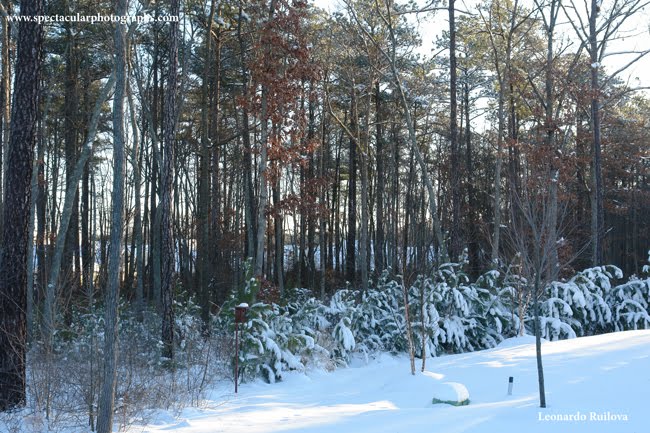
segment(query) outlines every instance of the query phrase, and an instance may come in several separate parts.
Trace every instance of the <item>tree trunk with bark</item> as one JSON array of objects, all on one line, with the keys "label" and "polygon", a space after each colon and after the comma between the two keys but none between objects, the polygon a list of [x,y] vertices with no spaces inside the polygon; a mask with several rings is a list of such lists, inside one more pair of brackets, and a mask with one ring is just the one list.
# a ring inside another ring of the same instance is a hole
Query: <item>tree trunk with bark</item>
[{"label": "tree trunk with bark", "polygon": [[[346,243],[346,277],[347,281],[354,285],[356,281],[356,231],[357,209],[357,186],[356,182],[357,164],[357,144],[355,138],[350,135],[349,142],[348,186],[348,227]],[[356,127],[357,115],[355,110],[356,104],[354,87],[352,90],[352,96],[350,120],[350,130],[356,137],[357,125]]]},{"label": "tree trunk with bark", "polygon": [[[178,75],[177,71],[178,65],[179,22],[170,22],[168,56],[169,60],[165,99],[163,123],[163,137],[161,185],[161,197],[159,209],[160,214],[161,252],[161,287],[163,356],[170,359],[174,359],[174,308],[173,304],[174,294],[175,258],[173,221],[172,216],[173,186],[175,159],[175,146],[176,124],[178,114],[177,91]],[[171,0],[170,16],[179,16],[180,0]]]},{"label": "tree trunk with bark", "polygon": [[[0,51],[1,64],[0,77],[0,191],[2,191],[3,184],[3,175],[6,171],[4,165],[6,161],[4,157],[6,153],[9,141],[11,105],[11,37],[12,25],[6,17],[12,12],[12,2],[7,1],[7,5],[0,1],[0,44],[1,42]],[[0,215],[2,212],[4,197],[0,193]],[[0,237],[2,234],[2,227],[0,224]]]},{"label": "tree trunk with bark", "polygon": [[457,94],[456,41],[455,12],[455,0],[450,0],[448,4],[449,26],[449,46],[450,68],[450,139],[451,161],[450,170],[452,205],[452,219],[451,223],[449,256],[452,261],[458,261],[462,252],[462,248],[463,244],[460,218],[461,206],[461,172],[460,155],[458,135]]},{"label": "tree trunk with bark", "polygon": [[[115,91],[113,98],[113,177],[110,246],[108,261],[107,283],[105,297],[104,338],[104,362],[101,387],[98,400],[97,423],[97,433],[112,433],[116,381],[117,377],[118,343],[118,322],[119,286],[121,243],[124,224],[124,190],[125,158],[124,103],[126,88],[126,53],[127,49],[126,32],[126,25],[117,23],[115,28],[114,39],[114,45],[115,57],[114,61]],[[126,13],[128,0],[118,0],[115,12],[118,17]]]},{"label": "tree trunk with bark", "polygon": [[379,80],[375,82],[375,105],[376,143],[376,192],[375,196],[376,204],[376,232],[374,249],[375,259],[375,273],[380,274],[386,267],[385,251],[384,212],[384,208],[385,204],[384,199],[386,182],[384,168],[384,141],[381,96]]},{"label": "tree trunk with bark", "polygon": [[204,330],[208,331],[209,325],[211,299],[210,292],[210,270],[212,265],[209,252],[210,226],[209,216],[211,196],[211,146],[209,142],[209,118],[210,110],[208,105],[209,79],[212,56],[212,42],[213,22],[216,9],[215,0],[212,0],[208,17],[205,38],[205,55],[202,81],[201,104],[201,121],[200,125],[201,137],[201,146],[199,156],[199,170],[197,208],[197,263],[199,304],[201,309],[201,317],[204,323]]},{"label": "tree trunk with bark", "polygon": [[135,286],[136,306],[136,316],[139,321],[143,321],[144,303],[145,305],[144,292],[144,245],[142,215],[141,184],[142,159],[144,143],[144,135],[141,139],[138,132],[135,107],[130,86],[127,85],[127,94],[131,119],[131,125],[133,133],[133,144],[131,156],[131,163],[133,172],[134,194],[135,199],[134,208],[134,220],[133,237],[135,260],[136,288]]},{"label": "tree trunk with bark", "polygon": [[591,80],[591,115],[593,140],[592,145],[592,199],[591,232],[592,256],[592,266],[598,266],[603,264],[603,248],[602,243],[604,228],[603,185],[602,174],[601,137],[600,98],[599,70],[600,68],[598,55],[599,51],[597,36],[597,18],[601,3],[597,0],[591,0],[591,12],[589,18],[589,45]]},{"label": "tree trunk with bark", "polygon": [[[27,264],[31,186],[33,159],[37,130],[38,102],[43,46],[43,25],[31,22],[19,22],[14,97],[12,107],[10,139],[8,143],[6,181],[4,185],[4,206],[2,210],[2,229],[3,243],[0,255],[0,347],[0,412],[22,406],[26,403],[26,326]],[[21,0],[21,15],[35,16],[44,14],[43,0]]]},{"label": "tree trunk with bark", "polygon": [[[65,233],[65,243],[61,265],[61,288],[67,290],[68,297],[77,291],[79,284],[78,273],[79,269],[74,267],[75,257],[79,249],[79,211],[78,180],[76,184],[72,178],[75,164],[79,153],[78,142],[80,118],[79,93],[79,78],[80,58],[81,54],[77,48],[77,41],[72,29],[66,24],[66,37],[64,93],[63,122],[63,135],[66,173],[65,180],[67,189],[70,184],[74,184],[73,199],[68,229]],[[67,323],[69,319],[69,312],[67,308],[65,314]]]}]

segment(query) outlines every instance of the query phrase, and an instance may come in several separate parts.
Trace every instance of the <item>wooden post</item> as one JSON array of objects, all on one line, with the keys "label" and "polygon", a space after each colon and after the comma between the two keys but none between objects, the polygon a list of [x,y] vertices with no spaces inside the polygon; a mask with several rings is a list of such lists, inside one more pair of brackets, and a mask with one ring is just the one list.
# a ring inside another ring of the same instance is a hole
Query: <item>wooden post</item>
[{"label": "wooden post", "polygon": [[239,324],[236,320],[235,324],[236,336],[235,357],[235,372],[234,370],[235,378],[235,394],[237,394],[238,390],[238,359],[239,355],[238,338],[238,324]]},{"label": "wooden post", "polygon": [[238,331],[239,323],[244,323],[246,320],[246,312],[248,308],[248,304],[242,303],[235,307],[235,329],[236,333],[235,350],[235,370],[234,374],[235,378],[235,394],[237,394],[238,388],[238,362],[239,354]]}]

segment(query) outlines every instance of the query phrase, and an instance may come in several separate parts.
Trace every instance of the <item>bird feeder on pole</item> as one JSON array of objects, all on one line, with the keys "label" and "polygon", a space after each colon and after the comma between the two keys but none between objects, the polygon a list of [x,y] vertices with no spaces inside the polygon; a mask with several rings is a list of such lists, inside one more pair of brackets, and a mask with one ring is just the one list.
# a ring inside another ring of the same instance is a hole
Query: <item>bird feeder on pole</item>
[{"label": "bird feeder on pole", "polygon": [[246,313],[249,307],[247,303],[242,303],[235,307],[235,331],[236,336],[235,353],[235,368],[234,372],[235,380],[235,395],[238,390],[238,366],[239,352],[238,333],[239,324],[246,322]]}]

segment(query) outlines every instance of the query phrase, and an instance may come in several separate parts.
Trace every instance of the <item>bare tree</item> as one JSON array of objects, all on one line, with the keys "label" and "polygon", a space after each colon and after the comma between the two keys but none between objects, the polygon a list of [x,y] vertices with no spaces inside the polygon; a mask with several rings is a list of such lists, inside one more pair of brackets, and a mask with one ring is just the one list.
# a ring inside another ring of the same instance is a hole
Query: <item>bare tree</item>
[{"label": "bare tree", "polygon": [[525,292],[524,298],[532,297],[535,335],[540,407],[545,408],[546,404],[544,374],[542,360],[541,339],[540,302],[545,286],[554,280],[555,270],[556,235],[562,233],[562,227],[556,227],[557,222],[565,212],[557,211],[557,203],[549,185],[553,180],[541,161],[538,165],[530,168],[540,176],[532,175],[520,194],[514,192],[513,205],[511,212],[511,220],[507,238],[514,253],[515,265]]},{"label": "bare tree", "polygon": [[541,294],[549,266],[551,262],[553,248],[549,245],[550,233],[550,200],[531,201],[534,199],[524,199],[518,196],[517,201],[518,212],[516,216],[521,221],[515,221],[512,229],[514,234],[511,238],[516,246],[516,256],[520,263],[521,274],[526,277],[528,284],[527,290],[531,291],[533,300],[535,341],[539,391],[540,407],[545,408],[546,404],[544,374],[542,361],[539,299]]}]

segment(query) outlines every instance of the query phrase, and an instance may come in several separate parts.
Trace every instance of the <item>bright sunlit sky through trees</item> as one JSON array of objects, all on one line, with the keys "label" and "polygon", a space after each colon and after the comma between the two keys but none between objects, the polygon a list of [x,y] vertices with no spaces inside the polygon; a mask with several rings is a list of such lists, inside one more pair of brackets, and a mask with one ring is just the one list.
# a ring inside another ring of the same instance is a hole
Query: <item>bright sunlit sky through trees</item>
[{"label": "bright sunlit sky through trees", "polygon": [[[608,55],[603,63],[608,74],[612,73],[622,68],[638,55],[633,52],[650,50],[650,5],[632,17],[628,19],[618,32],[618,39],[613,40],[607,47]],[[448,27],[447,14],[446,10],[440,10],[433,13],[425,13],[413,16],[412,21],[420,33],[423,45],[420,51],[423,55],[433,55],[436,38]],[[629,87],[650,87],[650,53],[619,74],[620,79],[628,81]],[[564,45],[568,43],[578,44],[573,27],[566,16],[560,12],[559,24],[556,31],[558,43]],[[476,0],[457,0],[458,17],[464,13],[476,13],[476,6],[481,2]],[[343,0],[313,0],[316,6],[332,12],[344,6]],[[583,16],[583,21],[587,22],[585,6],[591,2],[575,1],[575,5]],[[603,0],[601,10],[606,13],[617,0]],[[533,8],[535,4],[532,0],[522,0],[526,8]],[[563,0],[565,6],[570,7],[570,0]],[[629,54],[614,55],[623,51]],[[422,0],[417,3],[426,4]],[[441,6],[446,6],[446,1]],[[645,3],[641,0],[639,4]]]}]

